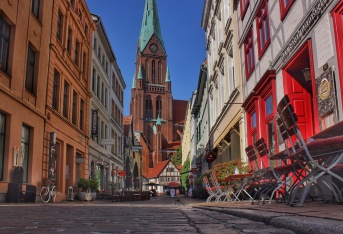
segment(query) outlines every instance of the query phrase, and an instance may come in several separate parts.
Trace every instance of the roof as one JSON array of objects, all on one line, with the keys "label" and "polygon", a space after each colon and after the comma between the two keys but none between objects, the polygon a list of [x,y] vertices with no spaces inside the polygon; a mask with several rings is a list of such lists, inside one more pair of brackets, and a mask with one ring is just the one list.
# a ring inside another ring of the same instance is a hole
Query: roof
[{"label": "roof", "polygon": [[183,125],[185,121],[185,117],[188,103],[188,101],[182,100],[173,100],[173,109],[175,110],[173,114],[173,116],[174,124],[178,124]]},{"label": "roof", "polygon": [[158,177],[163,170],[168,164],[170,161],[171,160],[166,160],[156,164],[154,168],[149,168],[149,178],[154,178]]},{"label": "roof", "polygon": [[165,52],[165,49],[160,26],[157,7],[156,0],[146,0],[145,5],[142,23],[140,35],[139,40],[140,51],[142,52],[144,50],[152,36],[155,34],[163,49]]},{"label": "roof", "polygon": [[177,167],[178,171],[181,172],[182,170],[182,164],[179,164]]}]

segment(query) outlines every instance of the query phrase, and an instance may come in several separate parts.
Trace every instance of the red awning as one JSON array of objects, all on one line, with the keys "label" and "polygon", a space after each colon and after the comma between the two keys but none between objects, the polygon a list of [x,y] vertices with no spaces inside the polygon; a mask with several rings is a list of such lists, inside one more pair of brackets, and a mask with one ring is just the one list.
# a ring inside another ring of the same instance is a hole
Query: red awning
[{"label": "red awning", "polygon": [[206,160],[208,163],[212,163],[217,157],[214,153],[215,152],[211,151],[206,155]]},{"label": "red awning", "polygon": [[170,187],[177,187],[181,185],[177,182],[171,181],[173,182],[169,182],[168,185]]}]

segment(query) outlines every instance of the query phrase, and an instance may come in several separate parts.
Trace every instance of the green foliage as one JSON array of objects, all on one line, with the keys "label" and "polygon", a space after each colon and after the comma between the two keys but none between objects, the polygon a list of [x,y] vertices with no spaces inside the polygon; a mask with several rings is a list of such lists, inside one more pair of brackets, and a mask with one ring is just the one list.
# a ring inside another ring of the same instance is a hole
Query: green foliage
[{"label": "green foliage", "polygon": [[176,167],[182,163],[182,148],[180,147],[176,149],[176,155],[174,155],[171,159],[172,163],[173,162]]},{"label": "green foliage", "polygon": [[184,163],[182,167],[182,169],[181,173],[185,173],[181,175],[181,179],[183,187],[184,187],[185,191],[189,191],[188,190],[190,186],[189,184],[188,173],[185,172],[188,172],[190,169],[190,161],[188,157],[187,159]]},{"label": "green foliage", "polygon": [[96,179],[90,179],[89,182],[89,188],[93,191],[99,190],[98,189],[99,185],[99,181]]},{"label": "green foliage", "polygon": [[84,178],[80,178],[78,182],[77,181],[78,188],[81,188],[83,192],[87,191],[87,190],[89,187],[89,182],[88,180]]}]

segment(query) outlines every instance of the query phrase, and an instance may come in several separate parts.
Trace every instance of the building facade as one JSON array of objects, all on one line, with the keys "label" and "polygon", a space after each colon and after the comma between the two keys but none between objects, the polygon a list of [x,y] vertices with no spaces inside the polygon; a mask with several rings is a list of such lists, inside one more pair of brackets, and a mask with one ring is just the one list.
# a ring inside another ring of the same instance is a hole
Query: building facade
[{"label": "building facade", "polygon": [[239,39],[238,34],[237,17],[238,13],[237,8],[237,1],[231,0],[206,0],[205,3],[201,25],[205,31],[206,35],[207,69],[208,82],[207,86],[209,98],[208,100],[209,116],[209,140],[207,148],[207,152],[203,157],[211,157],[216,154],[216,159],[212,162],[215,164],[233,160],[245,161],[246,157],[244,151],[245,140],[244,133],[244,115],[241,107],[243,98],[240,62],[240,51],[237,45]]},{"label": "building facade", "polygon": [[[51,30],[50,54],[48,68],[48,82],[46,92],[46,118],[44,138],[43,167],[42,177],[46,178],[51,175],[56,178],[57,194],[57,200],[65,200],[70,186],[77,187],[77,181],[81,178],[88,178],[89,115],[90,98],[89,93],[91,59],[92,51],[92,34],[95,29],[94,23],[84,0],[78,1],[56,0],[53,5]],[[41,4],[45,3],[50,1],[40,1]],[[53,150],[50,149],[53,144]]]},{"label": "building facade", "polygon": [[45,143],[43,146],[43,138],[45,138],[45,122],[47,118],[45,107],[47,97],[46,94],[49,54],[49,45],[51,30],[52,1],[6,1],[2,0],[0,3],[1,38],[0,51],[1,55],[0,62],[0,201],[5,201],[5,196],[7,191],[8,183],[13,181],[13,171],[17,168],[22,168],[22,180],[24,184],[30,184],[40,187],[42,176],[42,170],[46,172],[47,166],[42,164],[42,157],[45,152]]},{"label": "building facade", "polygon": [[96,26],[96,30],[93,35],[93,39],[92,62],[90,112],[89,111],[90,120],[89,124],[91,129],[89,145],[89,176],[100,181],[100,190],[109,190],[111,181],[122,185],[122,181],[116,176],[119,170],[123,170],[123,145],[122,141],[123,137],[123,90],[125,86],[121,73],[116,62],[115,56],[108,38],[100,16],[93,14],[91,15]]},{"label": "building facade", "polygon": [[244,96],[244,108],[246,115],[246,137],[247,145],[254,144],[257,139],[264,137],[272,153],[280,151],[281,139],[278,135],[275,120],[276,112],[276,105],[284,95],[288,95],[299,119],[298,124],[305,139],[342,120],[342,89],[341,42],[342,33],[340,29],[342,25],[342,17],[343,1],[336,0],[286,1],[239,1],[238,21],[239,27],[239,45],[241,56],[242,73]]}]

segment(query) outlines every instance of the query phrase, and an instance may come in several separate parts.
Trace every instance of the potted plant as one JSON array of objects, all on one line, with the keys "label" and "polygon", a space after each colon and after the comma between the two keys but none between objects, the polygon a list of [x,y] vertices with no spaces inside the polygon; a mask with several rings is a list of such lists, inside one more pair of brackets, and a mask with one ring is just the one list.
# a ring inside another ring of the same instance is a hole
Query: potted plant
[{"label": "potted plant", "polygon": [[92,199],[95,200],[96,198],[96,192],[99,188],[99,181],[96,179],[90,179],[89,182],[89,187],[91,190]]},{"label": "potted plant", "polygon": [[78,191],[78,199],[82,201],[84,201],[86,197],[86,192],[89,187],[89,182],[88,180],[84,178],[80,178],[78,182],[77,181],[77,185],[80,191]]}]

